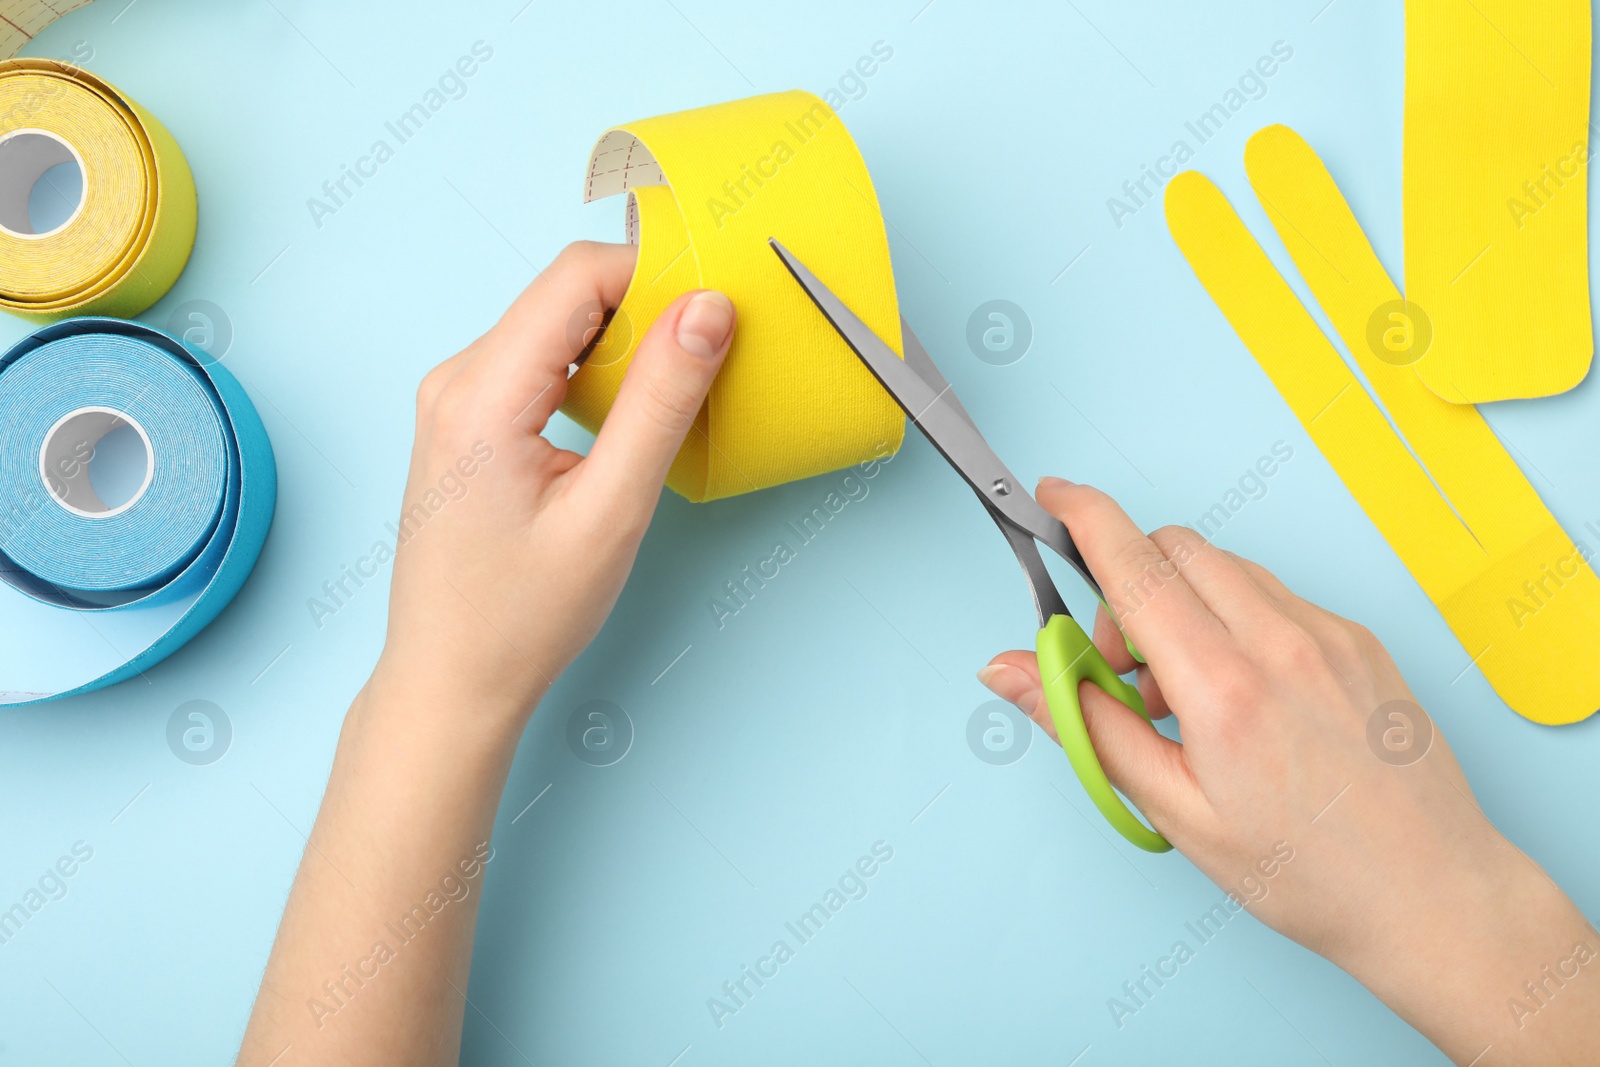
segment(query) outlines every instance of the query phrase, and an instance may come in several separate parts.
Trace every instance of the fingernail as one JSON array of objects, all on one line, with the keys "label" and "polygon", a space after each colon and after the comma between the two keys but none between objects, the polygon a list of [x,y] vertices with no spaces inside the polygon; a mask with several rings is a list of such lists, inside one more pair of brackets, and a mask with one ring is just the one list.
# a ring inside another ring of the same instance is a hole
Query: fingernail
[{"label": "fingernail", "polygon": [[1023,671],[1007,664],[991,664],[977,671],[977,680],[996,695],[1017,707],[1031,717],[1038,706],[1042,692]]},{"label": "fingernail", "polygon": [[1009,668],[1000,664],[990,664],[979,670],[976,675],[978,682],[998,695],[998,691],[993,683],[996,678]]},{"label": "fingernail", "polygon": [[676,337],[681,348],[703,359],[710,359],[719,354],[727,343],[734,319],[734,308],[729,299],[721,292],[708,290],[697,293],[686,305],[679,319]]},{"label": "fingernail", "polygon": [[1038,486],[1039,489],[1049,489],[1054,490],[1072,486],[1076,483],[1054,476],[1044,476],[1039,479]]},{"label": "fingernail", "polygon": [[1004,663],[996,663],[985,666],[977,672],[977,680],[996,695],[1008,701],[1015,702],[1017,692],[1026,690],[1031,684],[1031,679],[1020,668]]}]

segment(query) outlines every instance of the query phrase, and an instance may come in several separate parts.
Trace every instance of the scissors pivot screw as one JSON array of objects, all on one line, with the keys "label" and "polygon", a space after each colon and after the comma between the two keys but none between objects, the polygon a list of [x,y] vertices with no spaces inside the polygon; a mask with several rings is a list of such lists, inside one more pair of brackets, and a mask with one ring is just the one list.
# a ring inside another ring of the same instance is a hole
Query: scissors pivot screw
[{"label": "scissors pivot screw", "polygon": [[1007,479],[1001,478],[993,482],[992,491],[996,496],[1004,496],[1010,493],[1012,487]]}]

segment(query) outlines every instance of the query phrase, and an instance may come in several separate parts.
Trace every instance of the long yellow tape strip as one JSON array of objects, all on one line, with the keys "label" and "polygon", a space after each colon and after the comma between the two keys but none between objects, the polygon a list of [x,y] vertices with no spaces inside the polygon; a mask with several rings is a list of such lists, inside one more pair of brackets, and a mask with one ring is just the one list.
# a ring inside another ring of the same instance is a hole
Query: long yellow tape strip
[{"label": "long yellow tape strip", "polygon": [[727,292],[739,311],[739,324],[731,351],[669,475],[668,485],[693,502],[713,500],[839,469],[898,448],[904,433],[904,416],[797,286],[766,243],[775,236],[800,257],[896,351],[901,352],[900,322],[886,235],[871,178],[843,122],[820,99],[794,90],[629,123],[602,135],[590,158],[584,199],[629,193],[628,238],[640,246],[633,281],[611,323],[571,381],[562,410],[591,431],[599,430],[641,335],[669,303],[686,290],[704,286]]},{"label": "long yellow tape strip", "polygon": [[1451,627],[1473,661],[1512,710],[1539,723],[1554,724],[1578,721],[1600,709],[1600,581],[1586,563],[1593,550],[1573,544],[1474,408],[1449,404],[1427,389],[1410,368],[1379,357],[1366,336],[1373,308],[1405,306],[1320,158],[1295,132],[1279,125],[1257,132],[1245,156],[1252,185],[1300,271],[1404,437],[1404,441],[1281,277],[1218,189],[1199,173],[1187,172],[1170,181],[1165,200],[1169,229],[1197,276],[1345,484]]},{"label": "long yellow tape strip", "polygon": [[[177,144],[160,122],[109,84],[83,69],[49,60],[13,59],[0,62],[0,308],[47,321],[75,315],[130,317],[146,309],[169,290],[187,261],[196,230],[197,206],[192,176]],[[83,175],[83,196],[75,213],[62,225],[46,233],[35,233],[26,211],[30,189],[50,168],[75,161]]]},{"label": "long yellow tape strip", "polygon": [[1403,192],[1406,295],[1433,321],[1434,342],[1416,367],[1430,389],[1456,404],[1555,394],[1575,386],[1588,372],[1593,349],[1588,276],[1587,172],[1591,63],[1591,0],[1407,0]]}]

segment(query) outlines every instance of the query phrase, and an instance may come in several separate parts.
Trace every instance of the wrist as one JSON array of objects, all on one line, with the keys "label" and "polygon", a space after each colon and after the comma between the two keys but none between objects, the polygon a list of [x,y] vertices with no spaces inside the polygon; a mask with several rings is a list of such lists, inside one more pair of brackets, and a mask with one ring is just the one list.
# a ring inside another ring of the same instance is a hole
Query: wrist
[{"label": "wrist", "polygon": [[492,679],[464,678],[453,672],[440,671],[425,663],[402,661],[385,650],[351,709],[351,717],[374,723],[379,720],[419,732],[455,738],[476,737],[492,745],[515,744],[548,686],[541,682],[535,692],[496,684]]},{"label": "wrist", "polygon": [[1489,827],[1489,838],[1471,861],[1440,866],[1393,910],[1391,922],[1337,963],[1459,1063],[1473,1062],[1489,1048],[1478,1067],[1521,1062],[1567,1063],[1559,1054],[1574,1018],[1591,1017],[1600,1001],[1600,935],[1539,866]]}]

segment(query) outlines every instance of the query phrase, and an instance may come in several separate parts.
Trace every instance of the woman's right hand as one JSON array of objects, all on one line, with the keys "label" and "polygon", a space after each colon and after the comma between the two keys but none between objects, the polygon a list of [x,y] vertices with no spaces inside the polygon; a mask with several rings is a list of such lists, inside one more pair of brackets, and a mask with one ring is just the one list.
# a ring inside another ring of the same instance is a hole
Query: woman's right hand
[{"label": "woman's right hand", "polygon": [[[1449,746],[1418,704],[1386,650],[1368,630],[1301,599],[1261,566],[1218,549],[1188,527],[1167,527],[1145,536],[1110,497],[1087,487],[1045,478],[1036,493],[1041,504],[1065,522],[1129,639],[1149,660],[1138,667],[1104,610],[1096,620],[1095,644],[1119,673],[1138,669],[1139,687],[1153,715],[1175,714],[1182,725],[1182,744],[1158,734],[1130,709],[1086,683],[1080,693],[1091,740],[1110,779],[1179,850],[1262,921],[1347,970],[1460,1064],[1593,1063],[1600,1047],[1600,936],[1542,869],[1503,837],[1482,813]],[[1032,652],[998,655],[979,679],[1054,734]]]}]

